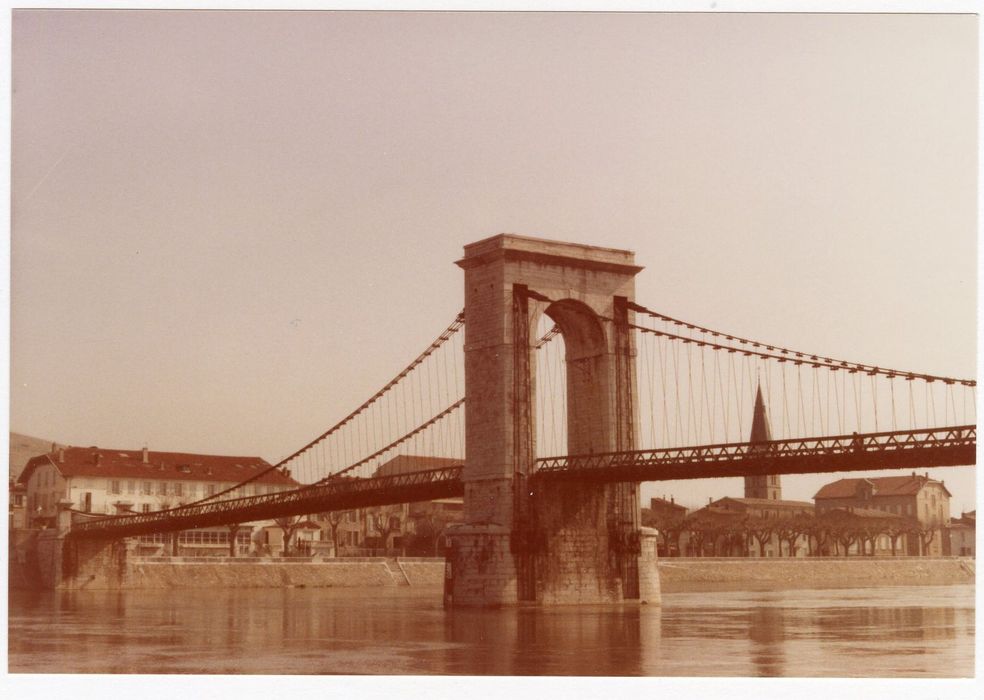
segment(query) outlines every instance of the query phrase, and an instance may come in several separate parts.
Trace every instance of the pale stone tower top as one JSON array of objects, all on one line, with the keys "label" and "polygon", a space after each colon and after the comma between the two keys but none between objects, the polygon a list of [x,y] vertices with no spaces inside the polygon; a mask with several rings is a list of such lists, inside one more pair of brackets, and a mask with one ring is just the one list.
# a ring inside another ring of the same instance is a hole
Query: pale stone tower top
[{"label": "pale stone tower top", "polygon": [[557,241],[509,233],[501,233],[464,246],[464,257],[456,263],[466,269],[495,259],[521,260],[548,264],[552,262],[570,266],[599,270],[619,271],[634,275],[643,269],[634,262],[635,252],[625,250]]}]

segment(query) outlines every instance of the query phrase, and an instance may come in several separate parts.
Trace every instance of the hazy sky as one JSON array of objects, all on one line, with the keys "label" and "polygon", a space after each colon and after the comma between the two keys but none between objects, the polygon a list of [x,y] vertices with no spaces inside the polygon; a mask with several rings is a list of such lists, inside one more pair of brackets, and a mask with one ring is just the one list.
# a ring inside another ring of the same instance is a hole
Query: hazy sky
[{"label": "hazy sky", "polygon": [[[453,264],[465,244],[502,231],[634,250],[641,265],[636,297],[650,308],[721,330],[860,362],[964,378],[975,376],[977,27],[974,16],[582,14],[20,11],[13,16],[11,429],[72,444],[261,455],[273,461],[305,443],[376,390],[446,326],[463,304],[462,271]],[[686,503],[741,493],[740,481],[646,485],[644,496],[674,493]],[[935,471],[957,495],[952,509],[973,508],[973,469]],[[829,477],[784,477],[786,497],[808,499]]]}]

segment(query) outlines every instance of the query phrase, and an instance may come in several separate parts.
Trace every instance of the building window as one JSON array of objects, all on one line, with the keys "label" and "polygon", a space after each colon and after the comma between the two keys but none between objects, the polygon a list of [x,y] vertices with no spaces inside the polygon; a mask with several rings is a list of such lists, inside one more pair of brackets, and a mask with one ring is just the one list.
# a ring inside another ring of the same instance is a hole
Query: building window
[{"label": "building window", "polygon": [[167,482],[158,482],[158,495],[167,495]]},{"label": "building window", "polygon": [[151,511],[150,504],[146,503],[145,503],[141,505],[141,512],[145,513],[149,513]]},{"label": "building window", "polygon": [[216,489],[214,484],[208,483],[205,487],[205,496],[214,496]]},{"label": "building window", "polygon": [[136,490],[136,482],[133,480],[127,480],[127,494],[134,494]]},{"label": "building window", "polygon": [[173,485],[174,496],[175,495],[179,497],[183,496],[183,483],[178,482]]},{"label": "building window", "polygon": [[193,482],[188,484],[188,496],[193,498],[197,497],[198,484]]},{"label": "building window", "polygon": [[120,484],[120,480],[111,480],[110,483],[110,490],[109,488],[111,494],[121,494]]},{"label": "building window", "polygon": [[141,493],[145,495],[152,495],[152,483],[148,481],[144,481],[146,482],[142,482],[142,488]]}]

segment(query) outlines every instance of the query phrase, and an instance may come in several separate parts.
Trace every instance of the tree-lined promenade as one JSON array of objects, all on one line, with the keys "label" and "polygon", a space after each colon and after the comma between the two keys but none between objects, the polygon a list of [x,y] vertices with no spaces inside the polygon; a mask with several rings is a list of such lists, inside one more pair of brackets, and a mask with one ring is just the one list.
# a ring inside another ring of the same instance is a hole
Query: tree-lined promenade
[{"label": "tree-lined promenade", "polygon": [[799,514],[772,518],[706,508],[687,514],[662,514],[643,509],[642,524],[659,530],[661,556],[771,556],[770,544],[775,545],[775,556],[875,556],[878,538],[888,546],[878,550],[886,555],[925,555],[938,532],[943,529],[941,525],[922,523],[914,518],[863,509],[833,509],[818,515]]}]

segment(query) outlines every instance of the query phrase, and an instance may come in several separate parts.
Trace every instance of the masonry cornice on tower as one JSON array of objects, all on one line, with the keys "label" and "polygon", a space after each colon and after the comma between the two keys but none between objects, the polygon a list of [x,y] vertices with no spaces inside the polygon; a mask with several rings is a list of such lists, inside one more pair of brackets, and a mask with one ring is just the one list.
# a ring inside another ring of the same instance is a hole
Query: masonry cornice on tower
[{"label": "masonry cornice on tower", "polygon": [[634,275],[645,268],[634,264],[634,252],[630,251],[554,241],[512,234],[500,234],[463,247],[466,255],[455,263],[460,267],[466,269],[483,265],[493,261],[524,262],[577,268],[600,272],[612,272]]}]

